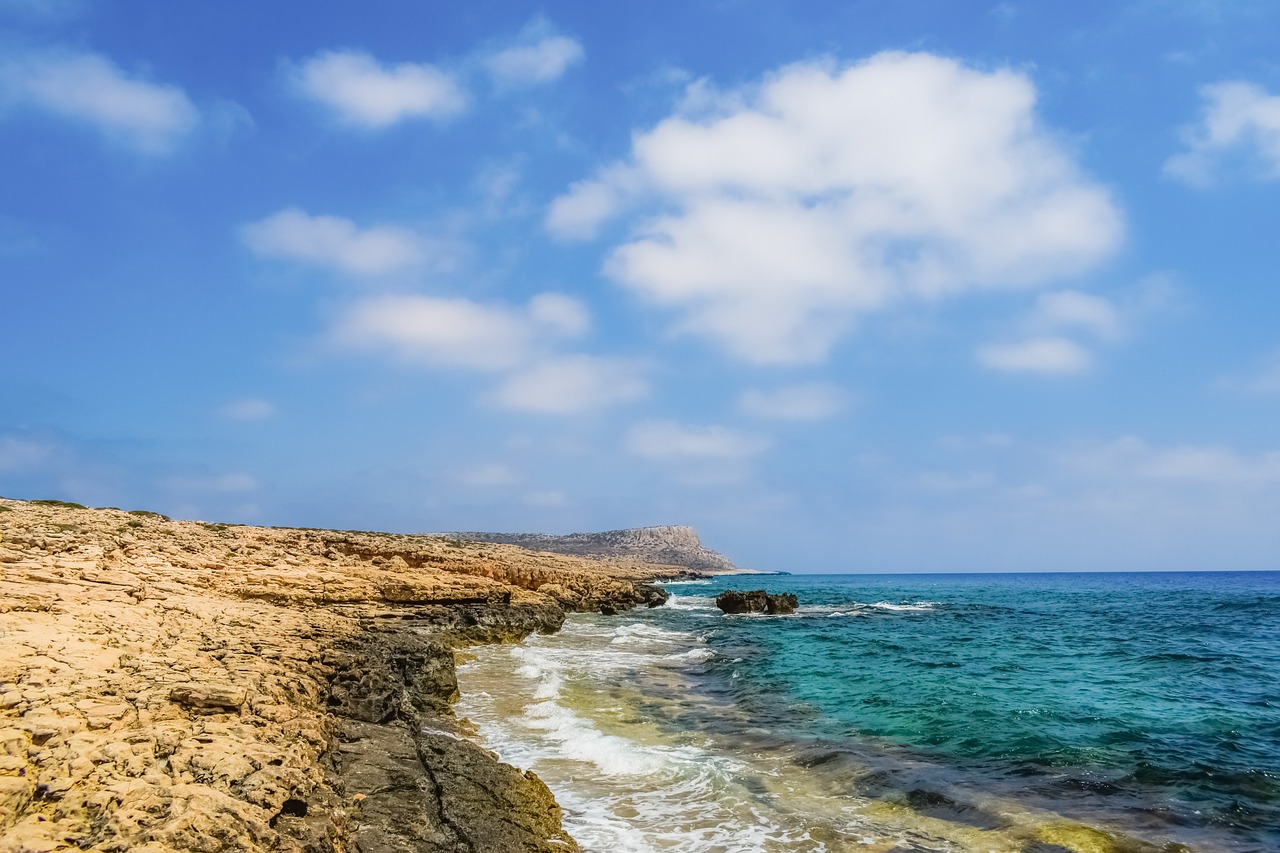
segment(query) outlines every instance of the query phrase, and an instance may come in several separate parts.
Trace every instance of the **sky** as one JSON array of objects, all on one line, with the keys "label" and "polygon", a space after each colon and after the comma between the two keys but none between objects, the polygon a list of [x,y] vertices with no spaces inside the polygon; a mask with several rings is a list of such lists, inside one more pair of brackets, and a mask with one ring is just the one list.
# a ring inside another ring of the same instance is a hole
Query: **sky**
[{"label": "sky", "polygon": [[651,0],[645,3],[191,2],[0,0],[0,496],[59,499],[221,522],[411,532],[466,530],[561,533],[684,523],[740,565],[767,571],[1280,570],[1280,6],[1267,0],[1141,0],[1070,3],[945,0]]}]

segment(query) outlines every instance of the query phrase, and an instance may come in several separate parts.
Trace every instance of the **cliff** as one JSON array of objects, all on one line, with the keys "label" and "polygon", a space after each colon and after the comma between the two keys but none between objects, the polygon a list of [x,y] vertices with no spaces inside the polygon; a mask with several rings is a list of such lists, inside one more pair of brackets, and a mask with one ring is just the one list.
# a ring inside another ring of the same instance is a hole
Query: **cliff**
[{"label": "cliff", "polygon": [[467,739],[449,704],[457,695],[452,648],[470,643],[508,641],[558,629],[567,610],[617,610],[661,602],[665,594],[643,582],[662,571],[633,564],[615,565],[437,537],[312,530],[288,530],[170,521],[160,515],[0,500],[0,851],[221,851],[486,853],[572,851],[579,848],[562,830],[556,800],[535,774],[518,771]]},{"label": "cliff", "polygon": [[742,571],[726,557],[703,546],[696,531],[688,526],[652,526],[592,533],[574,533],[566,535],[465,532],[449,534],[463,540],[514,545],[536,551],[614,561],[631,560],[646,564],[664,564],[704,573],[730,573]]}]

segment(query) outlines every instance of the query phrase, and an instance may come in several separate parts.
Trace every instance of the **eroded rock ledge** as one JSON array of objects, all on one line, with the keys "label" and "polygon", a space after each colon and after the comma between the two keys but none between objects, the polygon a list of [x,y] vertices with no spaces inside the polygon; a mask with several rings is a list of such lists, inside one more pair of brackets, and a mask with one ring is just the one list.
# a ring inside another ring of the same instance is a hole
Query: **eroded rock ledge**
[{"label": "eroded rock ledge", "polygon": [[645,582],[666,572],[632,563],[614,565],[435,537],[258,528],[171,521],[152,515],[0,500],[0,851],[282,851],[382,853],[386,851],[573,851],[578,847],[563,831],[554,798],[537,776],[506,765],[471,741],[449,707],[457,692],[452,649],[459,644],[519,640],[533,631],[556,631],[568,610],[622,610],[664,598]]}]

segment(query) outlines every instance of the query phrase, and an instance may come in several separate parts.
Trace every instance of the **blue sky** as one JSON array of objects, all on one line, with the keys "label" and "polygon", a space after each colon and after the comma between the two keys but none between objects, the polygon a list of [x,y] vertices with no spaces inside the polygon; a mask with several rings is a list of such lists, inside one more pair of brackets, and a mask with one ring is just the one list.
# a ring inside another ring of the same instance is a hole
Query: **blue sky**
[{"label": "blue sky", "polygon": [[1173,0],[1095,3],[885,2],[417,3],[184,3],[0,0],[0,285],[5,373],[0,405],[0,495],[155,509],[179,517],[266,524],[407,531],[482,530],[566,532],[665,523],[695,524],[708,544],[749,567],[803,571],[1280,569],[1280,9],[1270,2]]}]

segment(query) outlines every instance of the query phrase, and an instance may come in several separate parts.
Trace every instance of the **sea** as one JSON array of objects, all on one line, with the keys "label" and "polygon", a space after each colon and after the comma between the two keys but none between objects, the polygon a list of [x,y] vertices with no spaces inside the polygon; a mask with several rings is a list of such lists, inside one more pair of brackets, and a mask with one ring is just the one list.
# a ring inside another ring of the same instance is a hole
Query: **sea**
[{"label": "sea", "polygon": [[[666,606],[616,615],[572,614],[558,634],[466,650],[458,667],[462,697],[456,709],[481,744],[547,783],[564,809],[564,825],[586,850],[602,853],[757,853],[761,851],[1112,853],[1280,851],[1280,572],[724,576],[708,581],[664,585],[673,594]],[[802,606],[792,616],[722,615],[714,595],[729,588],[796,593]]]}]

